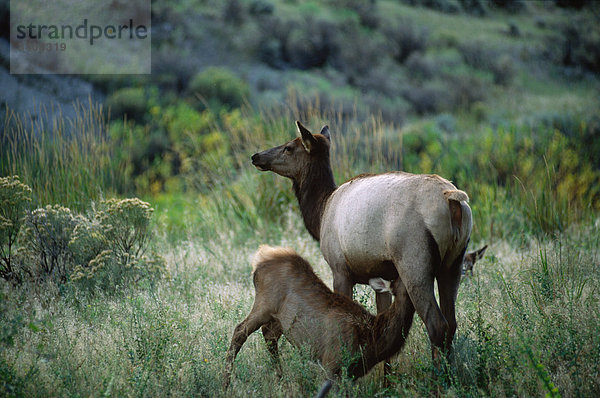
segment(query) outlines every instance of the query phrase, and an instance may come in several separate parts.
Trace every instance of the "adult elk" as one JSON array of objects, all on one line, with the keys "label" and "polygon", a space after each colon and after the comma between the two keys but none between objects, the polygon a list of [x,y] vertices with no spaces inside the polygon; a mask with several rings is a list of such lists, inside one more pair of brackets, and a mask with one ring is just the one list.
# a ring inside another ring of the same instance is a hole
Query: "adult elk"
[{"label": "adult elk", "polygon": [[[330,134],[328,126],[324,126],[319,134],[313,134],[297,121],[297,127],[300,137],[284,144],[253,155],[252,162],[260,171],[271,171],[291,179],[305,225],[311,235],[320,242],[321,250],[332,271],[334,291],[352,298],[353,285],[357,283],[367,284],[370,278],[381,277],[387,280],[401,279],[411,299],[403,301],[403,313],[410,314],[411,321],[404,324],[401,333],[407,336],[415,310],[424,322],[432,345],[432,355],[435,362],[439,362],[439,350],[449,350],[456,330],[455,305],[461,274],[462,263],[472,227],[471,210],[467,203],[469,197],[448,181],[436,175],[421,175],[402,172],[393,172],[375,175],[363,173],[336,188],[330,163]],[[390,293],[376,293],[377,312],[382,311],[391,304]],[[440,307],[434,297],[434,279],[438,284]]]},{"label": "adult elk", "polygon": [[409,319],[404,319],[403,302],[410,301],[403,284],[398,280],[392,284],[380,278],[370,279],[370,285],[376,290],[388,292],[392,290],[396,297],[394,303],[385,311],[375,316],[348,297],[332,292],[313,271],[309,263],[291,249],[261,246],[253,259],[253,281],[255,289],[255,299],[250,314],[235,328],[227,355],[223,382],[224,390],[228,387],[235,357],[250,334],[261,327],[270,355],[278,366],[279,360],[277,343],[282,333],[294,346],[307,346],[315,357],[322,363],[330,378],[339,375],[343,367],[347,366],[349,377],[360,377],[365,374],[377,363],[390,357],[400,350],[406,338],[399,329],[407,322],[412,322],[413,314],[408,314]]}]

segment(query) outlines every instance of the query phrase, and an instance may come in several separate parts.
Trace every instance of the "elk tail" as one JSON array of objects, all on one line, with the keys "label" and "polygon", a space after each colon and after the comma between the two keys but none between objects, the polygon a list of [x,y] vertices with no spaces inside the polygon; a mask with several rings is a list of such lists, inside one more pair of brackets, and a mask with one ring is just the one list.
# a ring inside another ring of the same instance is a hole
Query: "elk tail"
[{"label": "elk tail", "polygon": [[463,210],[461,202],[468,202],[469,198],[467,194],[463,191],[459,190],[444,190],[444,196],[448,202],[450,211],[451,219],[452,232],[454,243],[458,242],[461,236],[461,231],[463,215]]}]

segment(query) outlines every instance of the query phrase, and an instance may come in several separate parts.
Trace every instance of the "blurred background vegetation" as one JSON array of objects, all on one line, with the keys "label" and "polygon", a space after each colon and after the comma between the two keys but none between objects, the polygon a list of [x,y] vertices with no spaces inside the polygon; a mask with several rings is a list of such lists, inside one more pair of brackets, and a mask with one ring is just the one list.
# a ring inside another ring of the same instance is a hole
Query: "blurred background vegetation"
[{"label": "blurred background vegetation", "polygon": [[[223,0],[152,1],[152,75],[10,76],[8,52],[9,0],[0,0],[0,169],[2,202],[0,271],[11,284],[3,285],[0,375],[8,395],[67,395],[116,391],[120,395],[219,394],[215,382],[230,331],[251,304],[248,256],[260,242],[292,245],[308,256],[324,278],[331,278],[317,248],[303,228],[288,180],[258,171],[250,165],[251,154],[294,138],[297,118],[315,131],[329,123],[332,133],[332,164],[338,184],[358,173],[394,170],[441,174],[469,193],[474,216],[473,245],[492,244],[482,279],[467,285],[459,305],[464,329],[457,341],[457,357],[465,361],[448,382],[457,395],[555,395],[553,379],[565,396],[593,395],[599,391],[600,319],[587,315],[600,301],[598,213],[600,209],[600,3],[590,0]],[[59,342],[60,324],[79,325],[103,323],[103,333],[119,332],[124,341],[112,341],[109,370],[83,357],[76,344]],[[422,395],[432,391],[427,364],[409,362],[414,356],[401,358],[396,383],[398,394]],[[318,387],[318,371],[304,367],[302,356],[290,365],[302,380],[288,381],[292,394],[305,395]],[[286,395],[252,376],[252,360],[239,370],[245,381],[234,394],[244,395],[247,384],[264,395]],[[368,396],[381,388],[377,378],[372,384],[344,385],[340,392]],[[53,390],[27,382],[29,376],[52,381]],[[421,354],[427,344],[422,330],[414,349]],[[21,356],[18,350],[33,340],[39,345]],[[246,291],[234,304],[224,292]],[[182,313],[200,319],[197,324],[188,323]],[[529,328],[542,330],[534,336],[521,331]],[[186,376],[177,373],[173,363],[188,371]],[[47,300],[43,310],[31,301]],[[48,295],[64,300],[50,305]],[[195,378],[181,390],[185,377]],[[71,359],[60,353],[79,352]],[[116,200],[136,196],[144,200]],[[68,369],[79,377],[67,378]]]},{"label": "blurred background vegetation", "polygon": [[[535,195],[552,195],[559,200],[556,221],[530,220],[544,231],[565,227],[569,211],[598,210],[600,131],[599,101],[600,41],[599,6],[593,1],[449,0],[359,1],[347,0],[299,1],[288,0],[183,0],[152,3],[152,75],[131,76],[95,75],[78,78],[57,77],[62,94],[47,97],[52,85],[43,77],[5,75],[1,174],[18,174],[33,188],[39,205],[60,203],[82,209],[102,194],[135,195],[157,199],[192,192],[204,196],[234,186],[248,170],[248,154],[292,137],[292,121],[299,118],[310,124],[329,123],[334,133],[334,145],[346,145],[344,140],[361,140],[356,158],[333,166],[341,179],[374,168],[440,173],[471,192],[476,204],[480,196],[514,191],[537,198],[527,217],[538,217],[545,207]],[[0,14],[6,21],[8,1],[3,1]],[[74,105],[64,103],[71,97],[77,101]]]}]

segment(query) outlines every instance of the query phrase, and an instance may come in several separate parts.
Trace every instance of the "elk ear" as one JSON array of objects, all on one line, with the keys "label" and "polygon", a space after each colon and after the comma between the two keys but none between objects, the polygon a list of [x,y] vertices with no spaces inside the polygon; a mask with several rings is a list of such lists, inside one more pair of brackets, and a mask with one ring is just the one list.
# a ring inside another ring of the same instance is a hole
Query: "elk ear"
[{"label": "elk ear", "polygon": [[373,278],[369,279],[369,285],[378,293],[390,292],[391,290],[391,282],[378,277],[379,278]]},{"label": "elk ear", "polygon": [[479,260],[479,259],[483,258],[483,256],[488,246],[489,245],[485,245],[485,246],[475,252],[475,260]]},{"label": "elk ear", "polygon": [[297,128],[299,133],[300,133],[302,139],[302,143],[305,149],[308,153],[310,153],[316,141],[311,132],[302,125],[300,121],[296,121]]},{"label": "elk ear", "polygon": [[321,130],[320,134],[322,135],[330,141],[331,140],[330,135],[330,131],[328,125],[324,125]]}]

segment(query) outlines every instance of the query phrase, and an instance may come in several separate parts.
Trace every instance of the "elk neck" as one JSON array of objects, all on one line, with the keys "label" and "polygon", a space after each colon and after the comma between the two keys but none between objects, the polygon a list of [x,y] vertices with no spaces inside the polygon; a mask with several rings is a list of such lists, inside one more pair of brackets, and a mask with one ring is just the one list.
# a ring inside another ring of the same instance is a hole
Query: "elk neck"
[{"label": "elk neck", "polygon": [[310,162],[304,173],[299,178],[293,179],[293,188],[299,204],[304,223],[311,236],[318,241],[320,240],[320,229],[322,216],[328,199],[337,187],[335,183],[329,160],[329,154],[325,154],[327,155]]},{"label": "elk neck", "polygon": [[407,333],[412,323],[413,317],[413,313],[404,313],[397,297],[390,307],[385,311],[377,315],[375,318],[372,331],[374,343],[372,349],[367,351],[367,363],[371,363],[373,366],[380,361],[388,359],[395,354],[400,351],[405,342]]}]

